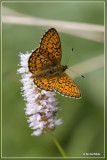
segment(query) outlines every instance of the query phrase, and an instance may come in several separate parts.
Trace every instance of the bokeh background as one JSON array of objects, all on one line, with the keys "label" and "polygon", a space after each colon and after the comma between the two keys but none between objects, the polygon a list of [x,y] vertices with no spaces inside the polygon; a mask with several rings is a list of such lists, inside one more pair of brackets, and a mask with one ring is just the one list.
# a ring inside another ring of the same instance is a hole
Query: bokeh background
[{"label": "bokeh background", "polygon": [[[37,137],[31,136],[32,130],[28,126],[27,120],[25,114],[25,102],[20,92],[21,92],[20,88],[22,85],[20,81],[21,76],[17,74],[17,72],[19,61],[19,52],[26,53],[26,50],[30,52],[38,46],[41,38],[43,34],[47,31],[48,27],[38,26],[30,26],[22,25],[10,24],[2,23],[2,79],[3,77],[2,88],[3,92],[2,93],[3,100],[2,111],[2,156],[5,157],[62,157],[54,144],[50,135],[42,135]],[[90,72],[89,71],[93,64],[88,65],[90,66],[84,66],[84,68],[88,68],[88,72],[85,75],[84,79],[78,76],[74,80],[80,89],[82,93],[82,99],[77,100],[69,98],[56,94],[56,98],[58,99],[59,103],[58,105],[61,109],[58,116],[63,118],[63,124],[55,128],[54,134],[64,150],[68,157],[86,157],[85,153],[100,153],[99,157],[104,157],[104,65],[97,69]],[[49,2],[47,3],[43,2],[37,3],[28,3],[2,2],[2,12],[4,7],[16,11],[21,14],[24,14],[44,19],[58,20],[73,22],[93,24],[100,25],[104,25],[104,3],[92,2],[79,2],[59,3],[55,2],[53,3]],[[74,48],[74,52],[73,52],[68,65],[70,68],[74,65],[78,64],[96,57],[100,55],[104,55],[104,43],[95,41],[64,33],[60,31],[59,34],[61,40],[62,50],[62,64],[66,64],[70,56],[72,47]],[[72,72],[69,72],[70,76],[72,77]],[[98,61],[94,64],[98,65]],[[93,155],[94,158],[98,156]]]}]

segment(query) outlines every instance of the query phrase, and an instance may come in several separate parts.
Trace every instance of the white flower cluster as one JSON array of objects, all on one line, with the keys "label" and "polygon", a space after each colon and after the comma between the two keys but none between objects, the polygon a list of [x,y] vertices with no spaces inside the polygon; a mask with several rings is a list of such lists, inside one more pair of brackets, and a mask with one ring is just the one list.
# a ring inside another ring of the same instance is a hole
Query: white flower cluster
[{"label": "white flower cluster", "polygon": [[34,131],[32,134],[33,135],[38,136],[44,133],[48,133],[54,130],[56,125],[60,125],[62,122],[62,120],[60,119],[56,119],[56,113],[57,113],[59,109],[57,106],[56,108],[57,102],[54,96],[55,96],[55,93],[39,89],[39,88],[35,87],[37,86],[33,83],[33,79],[29,77],[31,77],[32,73],[29,72],[28,65],[28,59],[31,54],[32,53],[25,53],[27,54],[20,53],[20,69],[18,69],[18,73],[21,73],[21,77],[22,77],[21,81],[23,85],[24,86],[20,89],[23,91],[24,100],[26,100],[27,101],[25,111],[26,109],[26,114],[28,119],[29,125]]}]

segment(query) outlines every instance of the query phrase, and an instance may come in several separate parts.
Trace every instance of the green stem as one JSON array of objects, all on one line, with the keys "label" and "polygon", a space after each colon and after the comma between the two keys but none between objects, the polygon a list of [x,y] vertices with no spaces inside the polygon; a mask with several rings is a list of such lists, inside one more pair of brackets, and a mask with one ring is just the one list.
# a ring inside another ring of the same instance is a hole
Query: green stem
[{"label": "green stem", "polygon": [[51,132],[50,134],[51,136],[58,149],[63,157],[67,157],[64,151],[59,143],[55,137]]}]

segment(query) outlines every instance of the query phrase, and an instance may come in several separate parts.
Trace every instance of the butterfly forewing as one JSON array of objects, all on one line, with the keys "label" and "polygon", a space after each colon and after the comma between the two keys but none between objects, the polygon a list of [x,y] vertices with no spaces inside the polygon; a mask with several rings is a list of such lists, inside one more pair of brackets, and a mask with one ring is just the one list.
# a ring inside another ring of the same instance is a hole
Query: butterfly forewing
[{"label": "butterfly forewing", "polygon": [[29,58],[28,63],[29,71],[34,74],[42,71],[43,70],[47,69],[48,67],[53,65],[53,63],[48,59],[42,55],[40,53],[38,47],[37,49],[33,51],[33,52]]},{"label": "butterfly forewing", "polygon": [[60,64],[61,60],[61,44],[59,36],[57,32],[54,28],[49,29],[47,32],[46,32],[41,40],[40,44],[40,48],[39,49],[40,53],[51,61],[55,64]]}]

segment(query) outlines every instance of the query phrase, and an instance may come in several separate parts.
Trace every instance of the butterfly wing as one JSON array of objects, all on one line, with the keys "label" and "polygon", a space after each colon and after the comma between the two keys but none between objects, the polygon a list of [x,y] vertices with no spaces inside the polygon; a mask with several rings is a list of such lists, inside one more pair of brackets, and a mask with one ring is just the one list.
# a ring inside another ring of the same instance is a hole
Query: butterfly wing
[{"label": "butterfly wing", "polygon": [[72,80],[66,73],[62,73],[58,75],[57,73],[55,76],[55,74],[47,76],[36,78],[34,78],[34,82],[38,88],[43,89],[47,91],[51,91],[51,92],[55,91],[61,94],[62,95],[69,97],[76,98],[80,98],[81,96],[81,94],[79,88],[77,86]]},{"label": "butterfly wing", "polygon": [[81,94],[79,88],[77,86],[72,80],[66,73],[61,73],[57,79],[57,80],[54,86],[55,91],[61,94],[62,95],[74,98],[80,98],[81,96]]},{"label": "butterfly wing", "polygon": [[40,53],[38,48],[36,49],[35,49],[29,58],[28,63],[28,67],[30,72],[34,74],[43,70],[47,69],[48,67],[53,65],[51,61],[42,55]]},{"label": "butterfly wing", "polygon": [[59,64],[60,64],[61,60],[61,44],[59,36],[57,32],[54,28],[49,29],[47,32],[46,32],[41,40],[40,45],[40,46],[39,50],[41,54],[47,58],[52,62],[53,62],[54,65]]},{"label": "butterfly wing", "polygon": [[47,76],[37,78],[34,78],[34,82],[38,88],[43,89],[47,91],[49,91],[53,92],[54,90],[54,86],[58,76],[56,75],[51,75]]}]

